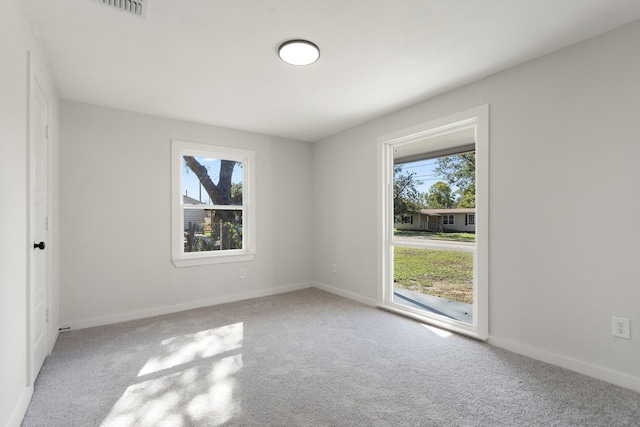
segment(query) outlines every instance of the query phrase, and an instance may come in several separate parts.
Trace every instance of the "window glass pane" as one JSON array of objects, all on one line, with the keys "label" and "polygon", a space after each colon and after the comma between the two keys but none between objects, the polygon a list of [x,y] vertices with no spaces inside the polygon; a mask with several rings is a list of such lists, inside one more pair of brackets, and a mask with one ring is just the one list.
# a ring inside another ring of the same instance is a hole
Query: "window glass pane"
[{"label": "window glass pane", "polygon": [[242,231],[243,233],[242,210],[228,210],[196,209],[184,208],[184,252],[203,252],[236,249],[243,249]]},{"label": "window glass pane", "polygon": [[202,205],[228,205],[241,206],[243,202],[242,190],[243,186],[243,163],[230,160],[193,156],[182,156],[182,188],[183,204]]},{"label": "window glass pane", "polygon": [[411,307],[426,310],[432,313],[454,319],[466,323],[473,323],[473,318],[472,306],[473,302],[473,253],[434,249],[426,249],[402,247],[395,246],[394,251],[394,302]]},{"label": "window glass pane", "polygon": [[[487,220],[476,223],[476,185],[486,188],[488,180],[488,104],[455,115],[395,132],[378,138],[382,144],[380,162],[382,168],[381,205],[385,212],[380,230],[384,243],[381,251],[382,262],[378,271],[380,279],[379,297],[383,306],[414,316],[437,319],[440,324],[462,333],[483,338],[488,337],[488,259]],[[451,296],[452,290],[466,288],[461,294],[469,294],[468,302]],[[480,208],[488,206],[488,191],[478,193]],[[402,223],[405,215],[413,215],[413,224]],[[441,285],[448,288],[448,294],[438,294]],[[469,274],[461,279],[456,274],[465,269]],[[439,273],[447,270],[453,275],[449,278]],[[447,259],[444,263],[439,262],[438,256]],[[476,226],[480,239],[476,244]],[[457,262],[457,255],[465,262]],[[443,125],[449,118],[451,123]]]},{"label": "window glass pane", "polygon": [[416,146],[412,143],[394,149],[393,182],[394,236],[427,239],[435,238],[441,240],[459,240],[459,233],[475,233],[475,218],[468,220],[467,214],[475,212],[475,151],[469,151],[438,157],[422,156],[418,154],[422,142],[418,142]]}]

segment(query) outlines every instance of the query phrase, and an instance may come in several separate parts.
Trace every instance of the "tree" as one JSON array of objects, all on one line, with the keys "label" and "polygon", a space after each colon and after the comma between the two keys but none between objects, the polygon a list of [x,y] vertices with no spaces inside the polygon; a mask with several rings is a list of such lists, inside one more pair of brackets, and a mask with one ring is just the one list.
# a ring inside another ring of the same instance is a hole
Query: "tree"
[{"label": "tree", "polygon": [[197,177],[210,198],[213,204],[220,205],[230,205],[232,199],[231,192],[232,184],[231,180],[234,168],[237,162],[228,160],[221,160],[218,183],[216,186],[209,175],[209,170],[203,165],[198,162],[194,156],[183,156],[186,165]]},{"label": "tree", "polygon": [[457,203],[457,207],[462,208],[475,208],[475,185],[474,185],[467,188],[465,192],[459,198]]},{"label": "tree", "polygon": [[454,206],[454,201],[451,187],[447,183],[440,181],[438,181],[430,187],[429,191],[424,196],[426,207],[430,209],[435,209],[450,208]]},{"label": "tree", "polygon": [[231,199],[233,203],[237,205],[241,205],[242,203],[242,183],[232,183],[231,190]]},{"label": "tree", "polygon": [[458,201],[458,207],[475,207],[475,152],[469,152],[439,158],[434,172],[442,177],[451,185],[457,187]]},{"label": "tree", "polygon": [[422,194],[417,190],[416,186],[421,185],[422,181],[414,179],[416,172],[403,172],[401,165],[394,165],[394,188],[393,186],[394,216],[396,222],[401,222],[402,215],[412,213],[418,211],[422,206]]},{"label": "tree", "polygon": [[[239,163],[235,161],[225,160],[221,160],[218,181],[215,185],[209,174],[209,170],[192,156],[183,156],[186,166],[194,173],[209,196],[213,205],[232,205],[242,201],[242,188],[241,184],[232,183],[232,178],[234,167]],[[220,249],[235,249],[240,247],[242,242],[242,237],[237,231],[237,227],[242,225],[242,219],[236,210],[215,210],[211,219],[212,223],[212,234],[216,236],[226,234],[227,239],[220,239]]]}]

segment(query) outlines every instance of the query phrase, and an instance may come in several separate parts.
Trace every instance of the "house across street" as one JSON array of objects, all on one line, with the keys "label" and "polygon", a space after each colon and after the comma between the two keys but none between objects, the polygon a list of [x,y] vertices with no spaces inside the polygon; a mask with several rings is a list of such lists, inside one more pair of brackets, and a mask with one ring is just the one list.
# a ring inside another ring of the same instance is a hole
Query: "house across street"
[{"label": "house across street", "polygon": [[439,232],[447,231],[470,232],[475,232],[475,208],[454,208],[450,209],[421,209],[420,211],[403,215],[400,223],[395,223],[395,228],[399,230],[421,230]]}]

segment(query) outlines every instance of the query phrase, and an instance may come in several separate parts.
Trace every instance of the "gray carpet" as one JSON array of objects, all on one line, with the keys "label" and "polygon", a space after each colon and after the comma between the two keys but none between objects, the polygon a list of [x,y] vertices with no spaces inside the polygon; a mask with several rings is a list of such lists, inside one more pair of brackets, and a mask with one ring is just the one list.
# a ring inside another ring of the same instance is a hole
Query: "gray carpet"
[{"label": "gray carpet", "polygon": [[488,426],[640,426],[640,394],[455,335],[441,336],[422,324],[315,289],[289,293],[113,325],[62,333],[39,376],[23,426]]}]

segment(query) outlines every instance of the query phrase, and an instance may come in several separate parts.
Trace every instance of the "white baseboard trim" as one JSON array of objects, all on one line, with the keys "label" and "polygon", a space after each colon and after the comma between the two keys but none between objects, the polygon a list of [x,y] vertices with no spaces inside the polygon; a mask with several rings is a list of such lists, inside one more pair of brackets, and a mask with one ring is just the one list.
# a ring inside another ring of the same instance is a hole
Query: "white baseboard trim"
[{"label": "white baseboard trim", "polygon": [[341,296],[350,299],[354,300],[373,307],[377,307],[377,300],[370,298],[348,291],[331,286],[319,282],[315,282],[310,285],[318,289]]},{"label": "white baseboard trim", "polygon": [[8,419],[7,427],[18,427],[20,426],[28,408],[30,402],[33,395],[34,390],[33,386],[29,386],[24,389],[20,398],[9,420]]},{"label": "white baseboard trim", "polygon": [[497,337],[490,336],[488,340],[489,344],[544,362],[564,368],[578,373],[636,391],[640,393],[640,378],[595,365],[576,359],[547,351],[539,349],[506,339]]},{"label": "white baseboard trim", "polygon": [[282,293],[305,289],[313,286],[313,283],[302,283],[300,284],[290,285],[278,287],[238,293],[220,297],[184,303],[137,311],[98,317],[68,322],[63,325],[61,329],[80,329],[117,323],[151,317],[194,309],[238,301],[274,295]]},{"label": "white baseboard trim", "polygon": [[51,337],[48,344],[49,344],[48,353],[49,354],[51,354],[59,337],[60,331],[59,329],[53,329],[55,330],[50,330]]}]

